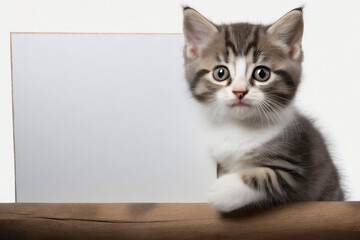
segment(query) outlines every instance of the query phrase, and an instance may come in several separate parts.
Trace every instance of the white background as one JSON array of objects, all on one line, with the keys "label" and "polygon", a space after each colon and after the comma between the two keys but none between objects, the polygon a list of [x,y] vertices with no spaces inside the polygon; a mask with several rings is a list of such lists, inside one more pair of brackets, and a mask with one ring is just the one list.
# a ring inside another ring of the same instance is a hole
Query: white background
[{"label": "white background", "polygon": [[216,178],[216,164],[210,158],[207,150],[204,119],[195,102],[191,97],[184,77],[182,53],[184,39],[181,34],[13,34],[12,35],[12,50],[16,175],[17,202],[206,202],[210,186]]},{"label": "white background", "polygon": [[[134,0],[123,1],[115,0],[55,0],[51,1],[43,0],[0,0],[0,202],[13,202],[15,198],[13,148],[11,88],[10,41],[10,32],[107,32],[180,33],[182,29],[182,11],[180,5],[185,2],[201,12],[210,19],[217,23],[224,23],[240,21],[246,21],[258,23],[270,23],[291,9],[302,5],[305,1],[250,1],[237,0],[229,1],[206,1]],[[346,188],[349,192],[349,200],[360,200],[360,176],[358,172],[360,168],[360,150],[357,139],[360,134],[360,116],[359,109],[360,73],[359,69],[360,57],[360,33],[359,29],[360,19],[358,12],[360,8],[360,1],[314,1],[306,3],[305,14],[305,30],[303,43],[305,55],[303,83],[297,101],[299,106],[312,116],[318,118],[318,124],[328,137],[337,164],[341,170]]]}]

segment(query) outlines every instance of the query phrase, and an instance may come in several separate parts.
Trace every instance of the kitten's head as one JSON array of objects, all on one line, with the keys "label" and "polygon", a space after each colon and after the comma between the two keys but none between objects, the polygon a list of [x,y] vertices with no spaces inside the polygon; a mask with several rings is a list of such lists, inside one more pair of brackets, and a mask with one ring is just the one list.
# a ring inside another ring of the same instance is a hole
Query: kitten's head
[{"label": "kitten's head", "polygon": [[302,8],[292,10],[271,25],[256,25],[245,23],[239,23],[224,25],[216,25],[208,20],[193,8],[184,7],[184,29],[185,45],[184,52],[186,77],[193,97],[202,104],[216,116],[221,118],[250,119],[255,121],[276,119],[279,113],[288,107],[295,95],[301,77],[301,64],[303,56],[301,45],[303,30]]}]

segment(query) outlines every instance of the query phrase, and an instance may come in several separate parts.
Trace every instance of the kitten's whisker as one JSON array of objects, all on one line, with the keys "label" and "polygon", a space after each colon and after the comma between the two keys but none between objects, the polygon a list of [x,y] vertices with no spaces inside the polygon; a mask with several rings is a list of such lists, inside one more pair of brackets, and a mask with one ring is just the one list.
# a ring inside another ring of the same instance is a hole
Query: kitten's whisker
[{"label": "kitten's whisker", "polygon": [[267,118],[268,125],[270,126],[271,121],[270,120],[268,115],[266,111],[269,110],[266,106],[266,110],[265,107],[265,105],[263,103],[265,102],[261,102],[260,109],[262,109],[266,118]]},{"label": "kitten's whisker", "polygon": [[259,109],[257,105],[254,105],[254,106],[258,112],[260,116],[262,125],[263,128],[264,124],[262,114],[262,113]]}]

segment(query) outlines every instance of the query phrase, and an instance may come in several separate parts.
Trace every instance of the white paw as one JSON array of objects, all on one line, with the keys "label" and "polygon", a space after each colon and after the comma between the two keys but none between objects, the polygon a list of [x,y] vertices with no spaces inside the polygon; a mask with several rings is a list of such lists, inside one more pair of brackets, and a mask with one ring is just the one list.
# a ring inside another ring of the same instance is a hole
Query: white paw
[{"label": "white paw", "polygon": [[265,198],[265,193],[260,192],[252,189],[243,183],[238,173],[233,174],[228,174],[224,175],[217,179],[211,188],[208,201],[211,206],[215,209],[222,212],[229,212],[233,210],[237,209],[254,202],[261,200]]}]

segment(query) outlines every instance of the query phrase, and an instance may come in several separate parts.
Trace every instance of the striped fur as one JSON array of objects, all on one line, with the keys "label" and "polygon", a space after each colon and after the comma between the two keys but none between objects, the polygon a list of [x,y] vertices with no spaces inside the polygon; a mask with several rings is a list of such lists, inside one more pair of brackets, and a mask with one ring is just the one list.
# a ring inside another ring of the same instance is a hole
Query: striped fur
[{"label": "striped fur", "polygon": [[[204,108],[209,120],[211,154],[218,164],[219,177],[211,189],[209,201],[214,208],[226,212],[246,206],[271,206],[276,204],[299,201],[344,200],[338,172],[333,163],[321,133],[315,128],[310,120],[299,113],[292,103],[300,82],[303,57],[301,42],[303,30],[302,8],[295,9],[289,12],[272,25],[258,25],[243,23],[216,25],[191,8],[187,7],[184,10],[184,30],[185,42],[184,53],[186,78],[192,95]],[[228,68],[231,77],[223,81],[216,81],[214,70],[220,66]],[[270,70],[270,78],[262,82],[254,76],[254,69],[262,66]],[[233,92],[244,91],[246,95],[240,100]]]}]

